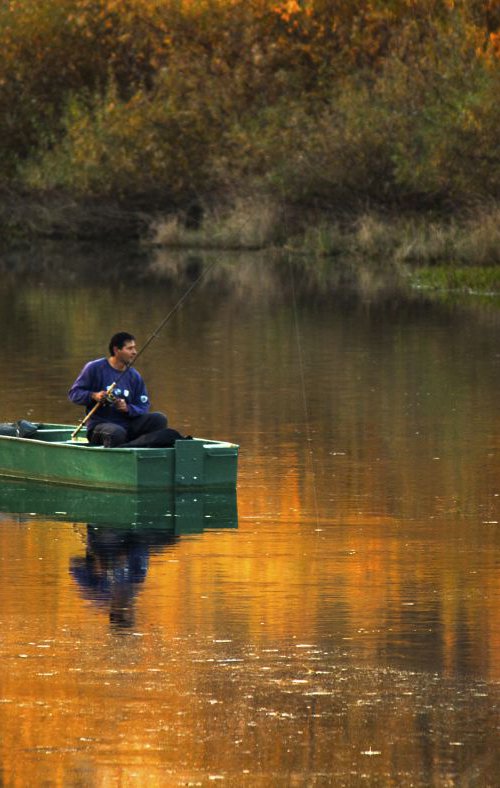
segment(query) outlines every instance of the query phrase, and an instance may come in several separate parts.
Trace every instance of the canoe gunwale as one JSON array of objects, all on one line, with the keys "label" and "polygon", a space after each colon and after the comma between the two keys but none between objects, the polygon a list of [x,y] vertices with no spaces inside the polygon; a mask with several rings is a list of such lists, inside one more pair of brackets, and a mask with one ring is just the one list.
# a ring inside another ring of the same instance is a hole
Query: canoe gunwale
[{"label": "canoe gunwale", "polygon": [[[97,446],[86,443],[69,440],[61,441],[50,441],[34,438],[27,438],[19,436],[14,436],[0,435],[0,441],[9,441],[20,442],[28,444],[37,444],[45,446],[69,447],[75,449],[82,449],[94,451],[118,452],[138,454],[144,452],[146,456],[162,456],[163,453],[175,451],[175,447],[145,448],[147,447],[112,447],[106,448],[102,446]],[[193,438],[196,443],[201,443],[204,448],[239,448],[238,444],[226,441],[220,441],[211,439]]]}]

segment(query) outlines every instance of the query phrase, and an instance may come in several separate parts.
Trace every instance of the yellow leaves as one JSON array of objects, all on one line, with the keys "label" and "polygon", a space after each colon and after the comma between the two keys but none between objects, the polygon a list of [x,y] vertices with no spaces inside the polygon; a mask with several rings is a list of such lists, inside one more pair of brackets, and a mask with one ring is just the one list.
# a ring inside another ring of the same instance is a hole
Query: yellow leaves
[{"label": "yellow leaves", "polygon": [[[304,94],[307,104],[324,104],[352,76],[365,71],[383,74],[395,53],[408,67],[413,87],[437,70],[445,47],[470,65],[476,52],[493,68],[499,67],[500,39],[492,20],[495,0],[475,6],[476,16],[469,14],[466,0],[179,0],[12,0],[8,7],[14,11],[9,18],[0,0],[0,134],[3,116],[15,114],[9,145],[21,149],[18,140],[27,140],[24,152],[37,146],[38,124],[46,123],[56,140],[66,134],[67,160],[82,166],[87,156],[96,179],[100,158],[112,161],[117,174],[119,160],[134,162],[139,175],[145,148],[152,150],[148,166],[173,174],[166,162],[180,135],[192,135],[191,144],[196,152],[209,129],[216,127],[221,138],[228,126],[261,111]],[[63,132],[61,116],[71,94],[93,95],[95,103],[67,122]],[[359,129],[351,125],[343,142],[355,147]],[[189,124],[181,112],[190,101]],[[17,100],[19,82],[23,84],[22,99]],[[33,106],[43,108],[36,121]],[[256,150],[257,133],[248,150]],[[487,25],[482,11],[489,13]],[[183,154],[190,161],[187,146]],[[227,151],[220,152],[221,162]]]},{"label": "yellow leaves", "polygon": [[297,0],[285,0],[283,2],[271,9],[277,14],[285,21],[289,21],[292,15],[297,14],[302,12],[302,9]]},{"label": "yellow leaves", "polygon": [[489,48],[491,52],[496,58],[500,58],[500,33],[491,33],[489,37]]},{"label": "yellow leaves", "polygon": [[490,69],[497,70],[499,66],[500,54],[500,30],[489,33],[486,40],[486,44],[481,44],[476,47],[476,57],[484,62],[487,68]]},{"label": "yellow leaves", "polygon": [[288,25],[288,31],[291,32],[298,30],[313,14],[313,5],[304,3],[302,5],[296,0],[282,0],[284,1],[271,7],[272,13],[282,22]]}]

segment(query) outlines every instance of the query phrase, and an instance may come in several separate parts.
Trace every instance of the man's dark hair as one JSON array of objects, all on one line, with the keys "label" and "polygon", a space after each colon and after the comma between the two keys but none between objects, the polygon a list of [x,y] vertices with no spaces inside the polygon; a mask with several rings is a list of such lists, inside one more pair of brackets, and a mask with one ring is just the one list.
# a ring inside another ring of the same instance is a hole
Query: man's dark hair
[{"label": "man's dark hair", "polygon": [[122,349],[125,343],[131,341],[135,341],[135,337],[129,333],[124,331],[116,333],[112,336],[109,345],[109,352],[112,357],[114,354],[114,348]]}]

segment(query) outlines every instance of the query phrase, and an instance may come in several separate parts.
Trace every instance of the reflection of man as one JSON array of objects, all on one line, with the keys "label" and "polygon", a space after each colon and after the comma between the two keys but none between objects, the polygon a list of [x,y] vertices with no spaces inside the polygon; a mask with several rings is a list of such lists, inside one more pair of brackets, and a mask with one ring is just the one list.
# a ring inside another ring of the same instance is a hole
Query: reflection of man
[{"label": "reflection of man", "polygon": [[171,531],[159,531],[152,533],[117,529],[89,524],[87,528],[87,547],[85,556],[72,558],[70,564],[70,573],[79,585],[84,597],[100,606],[109,607],[111,624],[118,629],[132,627],[134,623],[134,599],[146,577],[148,569],[150,549],[155,544],[165,545],[174,542],[176,538]]},{"label": "reflection of man", "polygon": [[151,447],[173,446],[176,440],[183,437],[175,430],[167,428],[167,417],[161,412],[149,412],[150,402],[143,378],[135,368],[131,367],[137,355],[135,338],[127,332],[120,332],[113,335],[109,344],[109,357],[96,359],[87,363],[83,368],[69,391],[69,398],[73,403],[86,406],[87,414],[98,402],[100,405],[87,422],[87,435],[91,445],[103,445],[109,448],[127,445],[129,447]]}]

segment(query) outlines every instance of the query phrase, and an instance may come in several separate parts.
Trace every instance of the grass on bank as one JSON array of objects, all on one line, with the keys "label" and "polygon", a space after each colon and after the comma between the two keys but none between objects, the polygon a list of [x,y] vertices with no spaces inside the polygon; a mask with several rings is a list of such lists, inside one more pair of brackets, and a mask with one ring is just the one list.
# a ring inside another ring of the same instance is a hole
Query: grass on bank
[{"label": "grass on bank", "polygon": [[411,280],[413,285],[423,289],[427,289],[439,291],[455,291],[482,294],[500,293],[500,268],[496,266],[471,266],[463,267],[441,266],[423,267],[412,273]]},{"label": "grass on bank", "polygon": [[263,197],[261,199],[251,198],[237,198],[231,208],[210,211],[206,216],[199,219],[199,226],[193,227],[192,217],[188,214],[176,215],[158,219],[152,223],[150,237],[154,245],[165,246],[172,248],[186,248],[256,250],[282,246],[286,239],[287,223],[285,208]]},{"label": "grass on bank", "polygon": [[500,207],[492,207],[459,220],[369,213],[354,218],[349,216],[315,221],[263,198],[237,200],[232,207],[224,212],[207,213],[198,229],[187,228],[183,219],[172,217],[157,220],[152,227],[151,241],[156,245],[183,248],[257,249],[270,248],[309,258],[343,257],[375,260],[395,264],[408,264],[416,267],[443,264],[450,266],[491,267],[500,264]]},{"label": "grass on bank", "polygon": [[309,254],[330,255],[346,254],[350,256],[375,259],[400,264],[410,264],[416,266],[440,264],[474,266],[494,265],[500,263],[500,207],[468,218],[447,220],[419,216],[407,217],[367,214],[362,216],[346,226],[338,224],[325,223],[307,230],[298,249]]},{"label": "grass on bank", "polygon": [[328,268],[328,279],[332,274],[332,264],[339,272],[348,270],[361,287],[365,278],[369,277],[369,288],[373,289],[373,278],[383,270],[391,272],[393,282],[407,280],[413,287],[444,293],[500,294],[500,206],[461,220],[427,220],[421,217],[393,217],[368,213],[355,219],[324,220],[315,225],[287,214],[286,210],[260,199],[240,201],[227,213],[207,216],[200,230],[186,229],[182,219],[172,218],[155,222],[151,239],[154,245],[164,249],[266,250],[266,255],[290,256],[304,270],[314,271],[316,280]]}]

